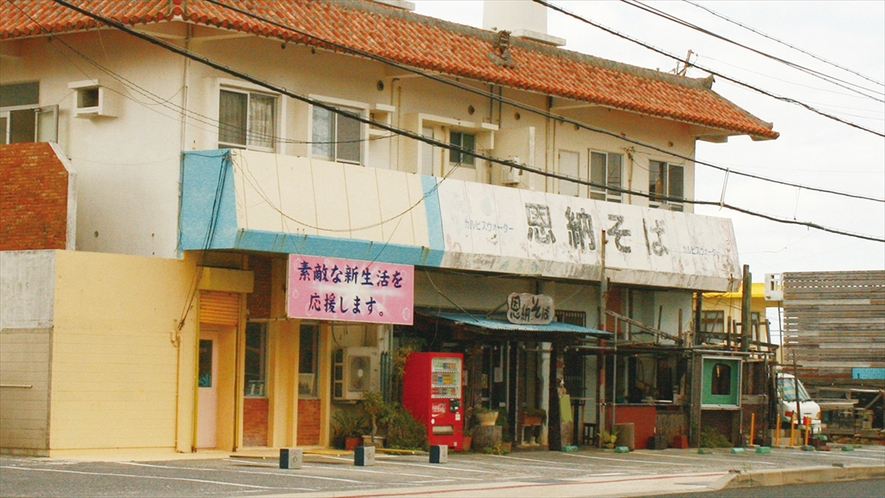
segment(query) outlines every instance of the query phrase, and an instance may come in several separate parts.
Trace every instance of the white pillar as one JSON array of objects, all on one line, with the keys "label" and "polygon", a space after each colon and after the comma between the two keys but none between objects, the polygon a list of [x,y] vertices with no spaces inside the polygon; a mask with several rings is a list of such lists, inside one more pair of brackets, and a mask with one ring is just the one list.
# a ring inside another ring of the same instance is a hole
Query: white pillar
[{"label": "white pillar", "polygon": [[539,345],[542,350],[541,357],[541,363],[540,367],[542,374],[541,403],[541,407],[548,415],[546,424],[542,424],[539,443],[542,445],[548,445],[548,426],[550,422],[549,412],[550,413],[549,401],[550,391],[550,373],[551,343],[544,342]]}]

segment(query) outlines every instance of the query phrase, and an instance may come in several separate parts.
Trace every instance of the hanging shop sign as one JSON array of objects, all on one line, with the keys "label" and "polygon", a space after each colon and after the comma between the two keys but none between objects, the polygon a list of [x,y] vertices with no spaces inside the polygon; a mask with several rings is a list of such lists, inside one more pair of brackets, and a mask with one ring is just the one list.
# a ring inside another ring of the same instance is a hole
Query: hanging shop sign
[{"label": "hanging shop sign", "polygon": [[545,325],[552,322],[555,314],[552,297],[541,294],[538,295],[526,293],[511,293],[508,298],[508,306],[507,317],[509,322],[516,324],[538,324]]},{"label": "hanging shop sign", "polygon": [[414,290],[414,267],[409,265],[296,255],[290,255],[288,265],[287,317],[294,318],[409,325],[413,324]]}]

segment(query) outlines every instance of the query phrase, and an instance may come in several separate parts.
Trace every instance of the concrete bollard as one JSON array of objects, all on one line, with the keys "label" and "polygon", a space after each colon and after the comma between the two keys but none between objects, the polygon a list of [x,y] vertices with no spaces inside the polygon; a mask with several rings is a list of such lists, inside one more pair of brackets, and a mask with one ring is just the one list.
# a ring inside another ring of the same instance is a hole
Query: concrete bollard
[{"label": "concrete bollard", "polygon": [[303,450],[299,448],[280,448],[280,469],[301,469],[303,462]]},{"label": "concrete bollard", "polygon": [[448,445],[434,445],[430,447],[430,455],[429,462],[431,463],[440,464],[447,463],[447,453]]},{"label": "concrete bollard", "polygon": [[354,462],[355,466],[373,466],[375,462],[375,446],[357,446],[354,451]]}]

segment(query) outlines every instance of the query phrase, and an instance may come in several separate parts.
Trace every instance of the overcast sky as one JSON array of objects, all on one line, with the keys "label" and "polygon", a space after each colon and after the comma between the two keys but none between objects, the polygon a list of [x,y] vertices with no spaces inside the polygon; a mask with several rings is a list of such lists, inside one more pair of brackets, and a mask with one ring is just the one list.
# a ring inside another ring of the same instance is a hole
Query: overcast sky
[{"label": "overcast sky", "polygon": [[[692,63],[782,97],[798,100],[828,114],[882,134],[885,128],[885,1],[697,1],[693,3],[826,61],[824,62],[723,19],[686,1],[655,1],[647,4],[739,43],[841,80],[840,87],[618,1],[548,0],[555,5],[679,57],[693,51]],[[881,199],[885,198],[885,137],[866,132],[718,78],[712,89],[773,126],[782,135],[776,141],[754,142],[747,137],[735,137],[725,144],[698,143],[696,159],[734,170],[792,183]],[[749,265],[754,281],[762,282],[766,273],[885,269],[885,244],[767,220],[715,207],[697,206],[696,213],[733,219],[742,264]],[[814,223],[829,228],[885,239],[885,204],[820,193],[729,175],[724,202],[775,217]],[[548,11],[548,33],[568,40],[564,48],[638,66],[669,71],[675,69],[676,61],[557,12]],[[415,0],[415,12],[482,28],[482,0]],[[724,172],[697,165],[696,199],[718,201],[723,191]],[[703,78],[709,73],[690,67],[687,76]],[[861,90],[874,98],[857,94]]]}]

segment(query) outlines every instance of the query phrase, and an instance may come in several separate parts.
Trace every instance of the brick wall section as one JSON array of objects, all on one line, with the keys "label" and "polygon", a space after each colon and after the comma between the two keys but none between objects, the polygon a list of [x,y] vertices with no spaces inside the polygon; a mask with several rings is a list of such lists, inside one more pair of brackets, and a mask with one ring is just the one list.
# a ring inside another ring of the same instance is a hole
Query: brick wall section
[{"label": "brick wall section", "polygon": [[69,174],[48,143],[26,143],[18,144],[0,145],[0,213],[0,250],[8,251],[15,250],[66,249],[68,190]]},{"label": "brick wall section", "polygon": [[247,307],[250,318],[271,318],[272,269],[271,259],[263,257],[249,256],[249,267],[254,273],[254,285],[253,292],[247,295]]},{"label": "brick wall section", "polygon": [[267,446],[268,422],[268,398],[244,398],[244,405],[243,432],[243,443],[245,447],[260,447]]},{"label": "brick wall section", "polygon": [[298,400],[298,409],[297,446],[305,446],[318,445],[320,438],[320,427],[321,415],[320,411],[321,405],[319,399],[306,399],[302,398]]}]

